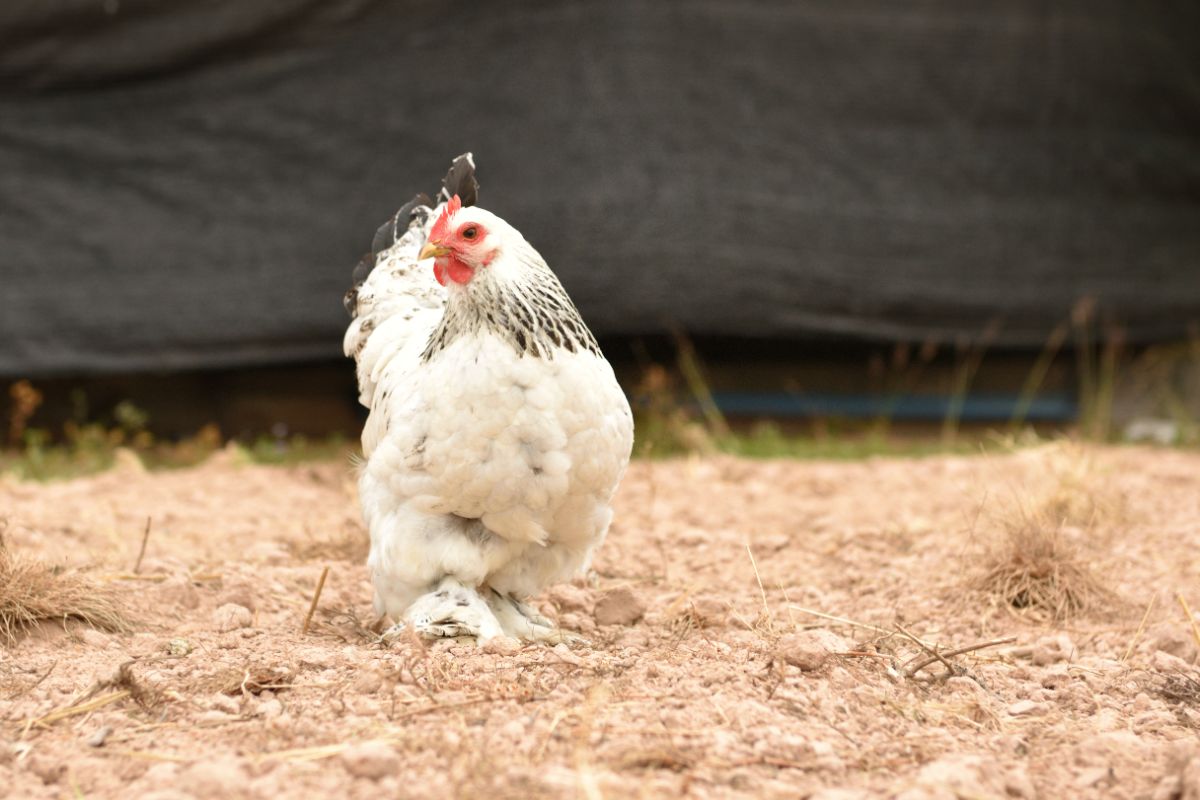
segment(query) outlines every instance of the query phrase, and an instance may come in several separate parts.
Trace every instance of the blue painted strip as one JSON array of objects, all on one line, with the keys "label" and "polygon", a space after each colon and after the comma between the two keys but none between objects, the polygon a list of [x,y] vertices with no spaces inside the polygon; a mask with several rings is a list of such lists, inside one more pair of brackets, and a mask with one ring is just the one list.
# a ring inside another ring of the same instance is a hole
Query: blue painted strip
[{"label": "blue painted strip", "polygon": [[[717,392],[712,396],[722,413],[737,416],[788,417],[822,417],[924,421],[942,421],[950,413],[952,405],[951,397],[918,395],[880,396],[826,393],[806,394],[739,392]],[[1012,419],[1020,397],[1012,394],[981,394],[970,394],[963,399],[959,418],[964,421],[1008,421]],[[1068,422],[1077,419],[1078,409],[1074,398],[1064,394],[1035,396],[1025,415],[1027,421]]]}]

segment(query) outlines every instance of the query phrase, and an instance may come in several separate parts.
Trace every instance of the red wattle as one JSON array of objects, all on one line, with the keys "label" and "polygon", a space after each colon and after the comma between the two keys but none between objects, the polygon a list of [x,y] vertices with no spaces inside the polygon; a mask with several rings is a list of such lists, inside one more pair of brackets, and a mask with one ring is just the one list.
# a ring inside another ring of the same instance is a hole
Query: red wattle
[{"label": "red wattle", "polygon": [[433,270],[436,280],[443,286],[445,286],[447,282],[446,271],[446,267],[438,261],[435,261],[433,265]]},{"label": "red wattle", "polygon": [[460,284],[466,284],[472,279],[474,271],[473,269],[457,259],[451,256],[447,263],[448,276],[452,280]]}]

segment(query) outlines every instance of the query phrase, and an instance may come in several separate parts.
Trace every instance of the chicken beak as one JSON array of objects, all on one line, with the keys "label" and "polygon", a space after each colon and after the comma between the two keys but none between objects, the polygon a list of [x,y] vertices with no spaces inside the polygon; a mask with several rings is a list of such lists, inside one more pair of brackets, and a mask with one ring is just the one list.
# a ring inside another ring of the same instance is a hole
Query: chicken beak
[{"label": "chicken beak", "polygon": [[432,242],[427,242],[420,251],[418,257],[420,261],[430,257],[441,257],[450,254],[450,249],[440,244]]}]

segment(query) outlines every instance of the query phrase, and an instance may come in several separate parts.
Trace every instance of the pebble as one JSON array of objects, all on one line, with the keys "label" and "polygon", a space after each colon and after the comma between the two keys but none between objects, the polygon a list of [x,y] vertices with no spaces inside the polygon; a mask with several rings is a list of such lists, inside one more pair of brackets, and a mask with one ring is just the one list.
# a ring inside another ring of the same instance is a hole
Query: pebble
[{"label": "pebble", "polygon": [[506,656],[514,655],[520,651],[522,647],[521,643],[517,639],[507,636],[497,636],[487,641],[483,646],[483,652],[490,654]]},{"label": "pebble", "polygon": [[176,575],[169,578],[159,585],[157,592],[159,598],[166,602],[178,605],[190,610],[198,607],[200,603],[200,596],[188,575]]},{"label": "pebble", "polygon": [[83,628],[78,634],[80,641],[86,645],[93,648],[106,648],[111,644],[112,640],[109,636],[99,631],[92,628]]},{"label": "pebble", "polygon": [[225,604],[216,609],[213,615],[213,622],[221,633],[249,627],[252,623],[253,617],[251,611],[243,606],[232,604]]},{"label": "pebble", "polygon": [[1198,655],[1198,648],[1194,637],[1190,629],[1180,624],[1164,623],[1154,627],[1147,633],[1146,640],[1148,647],[1155,651],[1160,651],[1169,654],[1189,663],[1196,663]]},{"label": "pebble", "polygon": [[184,656],[192,652],[193,648],[191,644],[188,640],[181,637],[171,638],[166,644],[165,648],[169,655],[180,657]]},{"label": "pebble", "polygon": [[357,676],[352,683],[352,688],[355,693],[360,694],[374,694],[380,690],[383,682],[381,677],[377,672],[371,671],[364,671]]},{"label": "pebble", "polygon": [[98,748],[103,746],[108,737],[114,731],[111,726],[105,725],[96,730],[86,741],[88,747]]},{"label": "pebble", "polygon": [[1045,704],[1039,703],[1035,701],[1026,699],[1015,702],[1007,707],[1006,712],[1011,716],[1030,716],[1044,713],[1047,709]]},{"label": "pebble", "polygon": [[607,591],[596,603],[594,614],[595,621],[600,625],[632,625],[642,618],[646,610],[644,602],[627,586]]},{"label": "pebble", "polygon": [[548,593],[549,598],[561,611],[579,611],[590,612],[593,604],[591,593],[581,587],[568,583],[554,586]]},{"label": "pebble", "polygon": [[776,658],[805,671],[815,670],[823,666],[833,653],[853,649],[853,643],[830,631],[822,629],[814,629],[789,634],[780,638],[775,647],[774,654]]},{"label": "pebble", "polygon": [[579,656],[572,652],[568,646],[564,643],[559,643],[552,648],[552,651],[557,658],[562,661],[575,666],[584,666],[586,662]]},{"label": "pebble", "polygon": [[1044,666],[1064,661],[1073,661],[1077,654],[1075,645],[1066,634],[1058,634],[1040,638],[1034,645],[1031,652],[1031,659],[1035,665]]},{"label": "pebble", "polygon": [[400,765],[400,759],[394,748],[385,742],[371,741],[350,747],[340,754],[340,761],[346,772],[353,776],[377,780],[398,770]]}]

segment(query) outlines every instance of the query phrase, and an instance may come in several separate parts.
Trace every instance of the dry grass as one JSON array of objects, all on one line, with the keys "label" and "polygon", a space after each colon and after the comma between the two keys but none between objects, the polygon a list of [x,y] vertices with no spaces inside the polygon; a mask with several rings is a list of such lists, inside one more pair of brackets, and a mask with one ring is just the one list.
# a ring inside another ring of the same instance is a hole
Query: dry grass
[{"label": "dry grass", "polygon": [[1043,513],[1024,516],[1007,524],[1000,539],[985,555],[982,573],[974,579],[974,586],[1000,600],[1010,608],[1045,614],[1057,622],[1096,608],[1099,602],[1110,597],[1109,592],[1091,570],[1079,546],[1068,538],[1061,523]]},{"label": "dry grass", "polygon": [[1086,550],[1087,545],[1110,534],[1126,519],[1125,497],[1113,487],[1110,477],[1089,448],[1063,441],[1028,454],[1038,461],[1039,480],[1034,488],[1020,493],[992,519],[997,534],[983,554],[982,569],[971,578],[972,587],[986,593],[1010,609],[1033,613],[1058,622],[1092,610],[1114,598],[1090,566],[1094,560]]},{"label": "dry grass", "polygon": [[1044,456],[1048,490],[1035,498],[1035,512],[1056,523],[1090,530],[1122,523],[1126,514],[1126,498],[1113,484],[1108,470],[1098,462],[1094,450],[1078,443],[1060,442],[1046,449]]},{"label": "dry grass", "polygon": [[77,620],[98,629],[123,632],[130,630],[130,621],[118,602],[115,589],[74,571],[64,571],[39,561],[18,556],[9,550],[2,536],[0,536],[0,643],[10,646],[16,642],[19,632],[42,621]]}]

